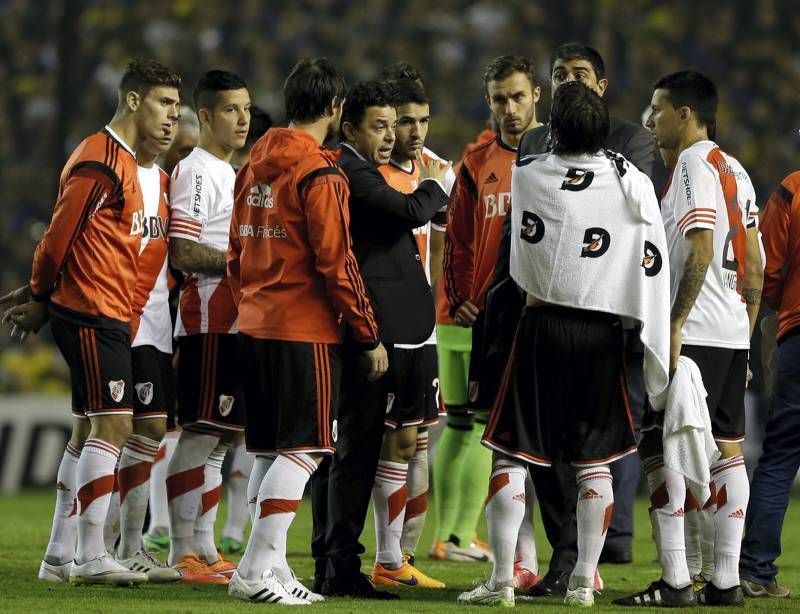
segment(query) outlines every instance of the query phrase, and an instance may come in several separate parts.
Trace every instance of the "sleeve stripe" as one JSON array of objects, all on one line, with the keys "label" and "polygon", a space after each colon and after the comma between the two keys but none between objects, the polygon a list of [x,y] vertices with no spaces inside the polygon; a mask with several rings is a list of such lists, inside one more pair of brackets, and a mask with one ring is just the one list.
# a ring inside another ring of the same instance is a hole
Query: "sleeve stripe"
[{"label": "sleeve stripe", "polygon": [[338,168],[333,166],[319,168],[310,172],[299,181],[297,185],[297,191],[300,198],[303,199],[305,190],[308,188],[310,183],[316,178],[327,175],[337,175],[343,178],[342,174]]},{"label": "sleeve stripe", "polygon": [[686,213],[677,223],[678,226],[681,226],[684,222],[690,215],[697,214],[709,214],[715,216],[717,210],[708,208],[694,208]]},{"label": "sleeve stripe", "polygon": [[689,230],[695,228],[705,228],[713,230],[715,227],[715,222],[702,219],[698,219],[696,220],[690,220],[684,225],[679,228],[681,232],[685,234]]},{"label": "sleeve stripe", "polygon": [[712,223],[712,224],[716,222],[716,216],[709,215],[705,214],[693,214],[693,215],[685,217],[683,219],[678,225],[679,229],[694,221],[700,220],[705,221]]},{"label": "sleeve stripe", "polygon": [[185,225],[189,227],[193,227],[202,228],[202,223],[195,220],[183,217],[179,215],[173,215],[170,220],[170,224],[180,224]]},{"label": "sleeve stripe", "polygon": [[173,220],[169,225],[170,229],[180,229],[192,232],[195,232],[199,234],[202,230],[202,226],[189,225],[178,220]]}]

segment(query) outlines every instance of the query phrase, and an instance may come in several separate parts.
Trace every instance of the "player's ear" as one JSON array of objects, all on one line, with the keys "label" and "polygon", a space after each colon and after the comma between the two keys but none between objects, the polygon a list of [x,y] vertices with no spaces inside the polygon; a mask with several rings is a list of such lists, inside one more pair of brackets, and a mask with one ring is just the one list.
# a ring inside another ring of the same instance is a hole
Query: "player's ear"
[{"label": "player's ear", "polygon": [[601,97],[603,96],[607,88],[608,84],[608,80],[606,79],[601,79],[597,81],[598,93]]},{"label": "player's ear", "polygon": [[679,117],[682,121],[687,121],[691,116],[691,108],[687,106],[683,106],[678,109],[678,113]]},{"label": "player's ear", "polygon": [[532,95],[534,104],[538,103],[540,99],[541,95],[541,87],[539,86],[535,86],[532,91]]},{"label": "player's ear", "polygon": [[211,116],[210,110],[204,107],[200,107],[197,112],[198,118],[201,125],[206,124],[210,124]]},{"label": "player's ear", "polygon": [[351,142],[355,141],[355,129],[351,122],[343,122],[341,125],[341,130],[345,137],[345,141]]},{"label": "player's ear", "polygon": [[138,92],[131,90],[126,95],[125,99],[127,108],[130,112],[134,112],[138,109],[141,102],[141,97]]}]

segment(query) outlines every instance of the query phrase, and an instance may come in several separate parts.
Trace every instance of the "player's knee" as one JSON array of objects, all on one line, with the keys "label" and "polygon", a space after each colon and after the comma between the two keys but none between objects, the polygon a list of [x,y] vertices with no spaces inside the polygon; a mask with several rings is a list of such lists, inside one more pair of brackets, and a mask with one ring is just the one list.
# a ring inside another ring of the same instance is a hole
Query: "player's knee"
[{"label": "player's knee", "polygon": [[731,457],[743,455],[743,451],[741,443],[735,442],[724,442],[716,441],[717,445],[720,452],[720,459],[732,458]]},{"label": "player's knee", "polygon": [[91,429],[91,424],[89,420],[83,418],[79,419],[74,417],[72,427],[72,431],[70,440],[70,444],[77,450],[81,450],[89,436]]},{"label": "player's knee", "polygon": [[133,420],[133,433],[157,441],[161,441],[166,432],[166,419],[156,418],[150,418],[152,419],[138,420]]},{"label": "player's knee", "polygon": [[91,428],[90,437],[99,439],[108,442],[120,449],[124,446],[132,431],[132,418],[128,415],[123,415],[119,416],[99,416],[91,419]]}]

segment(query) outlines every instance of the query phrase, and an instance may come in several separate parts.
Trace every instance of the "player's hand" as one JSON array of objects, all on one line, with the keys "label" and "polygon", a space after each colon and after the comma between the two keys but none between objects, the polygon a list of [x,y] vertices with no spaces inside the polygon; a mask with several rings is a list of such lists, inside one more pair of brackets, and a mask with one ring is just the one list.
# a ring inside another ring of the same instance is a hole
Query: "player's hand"
[{"label": "player's hand", "polygon": [[31,293],[30,286],[26,285],[8,293],[0,298],[0,308],[8,306],[17,306],[29,302],[31,299]]},{"label": "player's hand", "polygon": [[381,342],[375,349],[363,352],[363,359],[367,372],[367,380],[374,381],[383,376],[388,369],[388,356],[385,348]]},{"label": "player's hand", "polygon": [[476,306],[467,300],[462,303],[456,311],[454,317],[455,323],[466,328],[473,326],[480,312]]},{"label": "player's hand", "polygon": [[680,356],[682,345],[682,324],[673,323],[671,324],[670,341],[670,352],[669,375],[670,379],[672,378],[677,368],[678,360]]},{"label": "player's hand", "polygon": [[419,174],[420,180],[427,179],[435,179],[444,184],[445,178],[448,170],[452,167],[452,163],[440,160],[430,157],[426,159],[422,155],[422,150],[417,150],[417,162],[419,166]]},{"label": "player's hand", "polygon": [[15,306],[5,311],[2,317],[2,324],[11,323],[11,338],[18,337],[21,341],[30,333],[37,333],[49,319],[48,309],[46,304],[41,302],[32,301],[23,304]]}]

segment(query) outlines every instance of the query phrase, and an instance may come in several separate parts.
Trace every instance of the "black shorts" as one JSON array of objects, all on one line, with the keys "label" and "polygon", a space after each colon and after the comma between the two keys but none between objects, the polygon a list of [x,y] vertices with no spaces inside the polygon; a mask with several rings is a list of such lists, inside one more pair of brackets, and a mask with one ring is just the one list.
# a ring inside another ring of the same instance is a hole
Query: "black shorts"
[{"label": "black shorts", "polygon": [[178,337],[177,382],[177,397],[179,422],[182,427],[193,425],[203,429],[242,431],[244,423],[244,402],[241,391],[240,372],[242,368],[238,355],[236,334],[210,333]]},{"label": "black shorts", "polygon": [[332,453],[337,436],[335,419],[338,408],[341,368],[340,347],[332,344],[258,339],[239,332],[238,338],[245,404],[246,425],[245,434],[247,451],[251,453],[296,452]]},{"label": "black shorts", "polygon": [[72,396],[72,411],[74,416],[81,418],[109,415],[133,415],[131,351],[129,333],[122,328],[98,328],[79,325],[58,317],[51,309],[50,318],[53,337],[70,369]]},{"label": "black shorts", "polygon": [[497,401],[492,411],[483,440],[488,447],[518,459],[547,467],[554,461],[568,462],[578,467],[606,464],[637,450],[628,403],[624,370],[624,348],[622,328],[618,317],[608,314],[561,307],[544,306],[526,309],[518,328],[514,346]]},{"label": "black shorts", "polygon": [[384,376],[387,385],[385,426],[392,428],[403,428],[413,426],[429,426],[437,423],[441,404],[438,373],[438,363],[436,346],[431,343],[418,348],[409,349],[396,347],[389,350],[389,370]]},{"label": "black shorts", "polygon": [[[698,365],[707,393],[707,402],[714,439],[722,443],[741,443],[745,437],[745,398],[748,350],[690,345],[682,345],[681,355],[692,359]],[[663,413],[650,410],[645,417],[642,432],[657,428],[663,428]]]},{"label": "black shorts", "polygon": [[174,413],[175,397],[175,391],[174,370],[172,362],[172,355],[162,352],[150,345],[132,347],[132,365],[134,388],[134,419],[157,418],[165,418]]},{"label": "black shorts", "polygon": [[484,313],[480,313],[472,328],[472,346],[470,356],[468,394],[469,398],[468,409],[473,412],[488,413],[493,406],[497,397],[508,361],[508,354],[504,352],[493,352],[491,343],[486,337],[486,327]]}]

